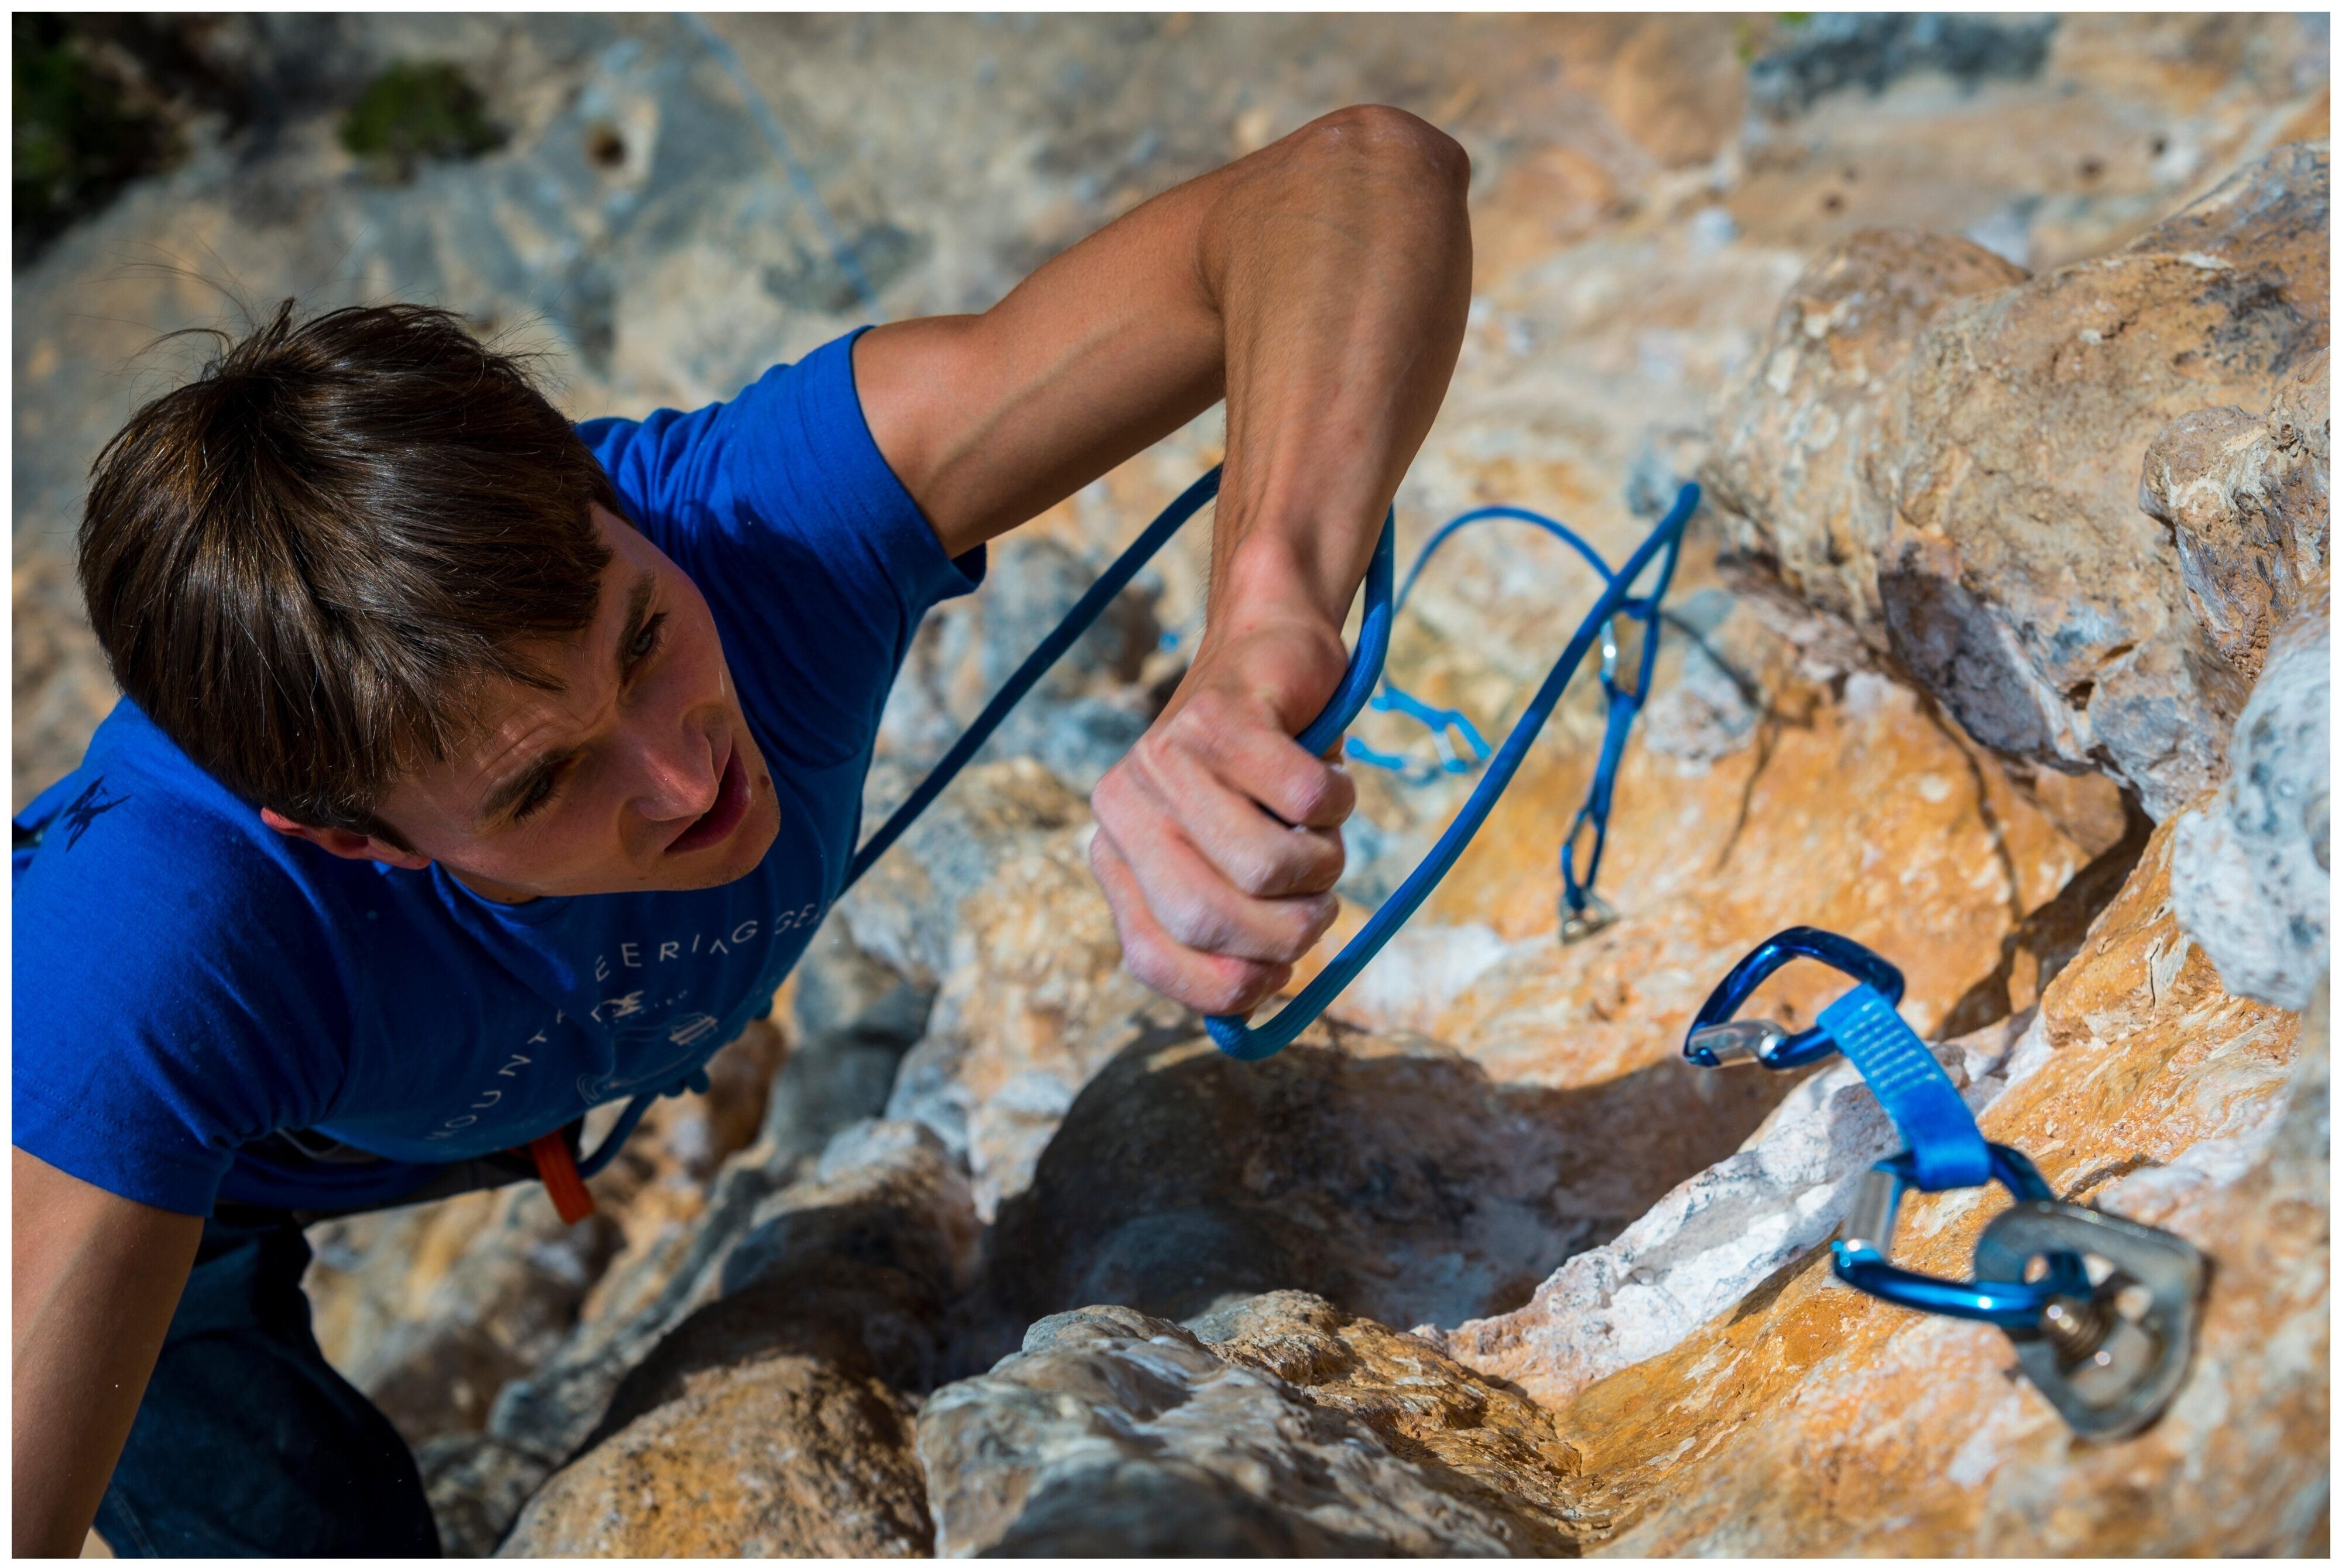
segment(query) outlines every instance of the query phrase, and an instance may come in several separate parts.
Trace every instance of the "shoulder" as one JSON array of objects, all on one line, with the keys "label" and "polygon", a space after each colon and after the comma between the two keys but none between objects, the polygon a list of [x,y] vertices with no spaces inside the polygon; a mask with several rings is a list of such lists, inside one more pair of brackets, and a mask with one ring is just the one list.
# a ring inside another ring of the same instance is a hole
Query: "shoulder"
[{"label": "shoulder", "polygon": [[299,846],[265,829],[255,810],[199,770],[125,702],[99,731],[80,767],[16,818],[19,848],[13,891],[17,1023],[74,1020],[126,1029],[143,1014],[216,1014],[223,1005],[284,1013],[290,994],[312,999],[288,1010],[308,1015],[331,1011],[341,993],[328,926],[333,900],[318,881],[333,872],[303,863]]},{"label": "shoulder", "polygon": [[584,422],[577,431],[648,533],[726,524],[745,512],[771,525],[800,525],[857,511],[894,514],[917,510],[880,454],[863,417],[852,374],[852,333],[793,363],[775,365],[733,398],[686,412],[663,408],[642,419],[606,418]]},{"label": "shoulder", "polygon": [[181,1212],[201,1213],[235,1146],[282,1126],[305,1124],[333,1102],[345,1076],[350,1014],[328,914],[334,901],[272,837],[253,811],[171,749],[134,710],[108,721],[79,769],[16,820],[38,838],[21,857],[14,882],[14,1093],[15,1143],[39,1157],[120,1194]]}]

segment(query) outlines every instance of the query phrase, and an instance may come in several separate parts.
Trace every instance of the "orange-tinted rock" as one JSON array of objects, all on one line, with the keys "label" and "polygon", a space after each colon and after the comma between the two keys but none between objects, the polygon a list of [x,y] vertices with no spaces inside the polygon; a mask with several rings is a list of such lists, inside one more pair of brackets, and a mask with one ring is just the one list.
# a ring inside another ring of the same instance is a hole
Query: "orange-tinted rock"
[{"label": "orange-tinted rock", "polygon": [[[1813,1253],[1667,1353],[1592,1385],[1560,1415],[1618,1530],[1610,1549],[1639,1553],[2169,1553],[2302,1551],[2322,1538],[2327,1458],[2327,1218],[2322,1039],[2280,1129],[2297,1032],[2294,1015],[2228,994],[2170,917],[2167,824],[2080,953],[2046,992],[2038,1022],[2005,1071],[2010,1084],[1980,1118],[1986,1134],[2031,1154],[2058,1193],[2174,1230],[2213,1257],[2213,1283],[2193,1370],[2167,1413],[2140,1437],[2097,1449],[2082,1445],[2012,1367],[2013,1355],[1997,1330],[1894,1309],[1833,1283],[1825,1252]],[[1964,1273],[1977,1233],[2003,1199],[1975,1189],[1907,1201],[1898,1262],[1940,1273]]]},{"label": "orange-tinted rock", "polygon": [[[1906,968],[1911,1016],[1927,1033],[1954,1017],[1973,988],[1989,982],[2022,918],[2049,902],[2088,858],[2009,777],[1907,689],[1865,667],[1860,650],[1827,621],[1741,599],[1705,641],[1749,685],[1760,714],[1744,748],[1699,765],[1658,752],[1639,730],[1621,771],[1599,888],[1622,918],[1575,945],[1556,942],[1556,834],[1583,796],[1592,745],[1540,747],[1419,920],[1484,924],[1520,945],[1475,980],[1429,1028],[1502,1080],[1566,1087],[1609,1081],[1637,1071],[1669,1071],[1692,1013],[1738,954],[1776,929],[1802,923],[1840,930],[1897,956]],[[1963,1030],[2030,1004],[2040,986],[2038,958],[2028,954],[1995,1010],[1967,1006]],[[1675,637],[1648,716],[1710,655]],[[1827,996],[1794,975],[1781,980],[1783,1016],[1804,1022]]]},{"label": "orange-tinted rock", "polygon": [[555,1474],[530,1501],[498,1553],[504,1556],[736,1556],[905,1557],[928,1555],[931,1539],[924,1485],[912,1449],[913,1413],[909,1403],[872,1376],[852,1374],[816,1356],[786,1355],[694,1375],[680,1394],[635,1421]]}]

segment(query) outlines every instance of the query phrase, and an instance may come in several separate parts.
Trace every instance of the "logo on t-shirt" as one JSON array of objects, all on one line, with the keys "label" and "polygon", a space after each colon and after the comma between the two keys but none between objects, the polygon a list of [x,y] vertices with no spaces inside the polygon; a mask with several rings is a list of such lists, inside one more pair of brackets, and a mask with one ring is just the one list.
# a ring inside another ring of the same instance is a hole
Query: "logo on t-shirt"
[{"label": "logo on t-shirt", "polygon": [[68,829],[64,847],[68,853],[75,846],[98,816],[127,802],[132,797],[125,795],[108,796],[104,792],[104,775],[99,775],[62,812],[61,822]]}]

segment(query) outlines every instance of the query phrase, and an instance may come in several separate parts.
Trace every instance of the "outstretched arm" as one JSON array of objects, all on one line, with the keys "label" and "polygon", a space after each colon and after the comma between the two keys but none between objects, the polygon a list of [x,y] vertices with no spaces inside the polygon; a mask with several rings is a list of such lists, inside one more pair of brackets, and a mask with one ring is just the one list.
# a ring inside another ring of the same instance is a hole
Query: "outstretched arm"
[{"label": "outstretched arm", "polygon": [[199,1217],[170,1213],[106,1193],[18,1150],[12,1150],[13,1292],[13,1537],[19,1556],[77,1556],[131,1427],[196,1252],[204,1224]]},{"label": "outstretched arm", "polygon": [[1099,828],[1091,854],[1135,974],[1168,995],[1208,1012],[1244,1011],[1274,992],[1332,920],[1342,856],[1337,830],[1355,799],[1347,774],[1290,742],[1335,690],[1347,659],[1339,631],[1386,506],[1436,413],[1461,345],[1471,275],[1465,155],[1452,140],[1413,116],[1384,107],[1332,114],[1242,161],[1167,192],[1066,251],[982,315],[928,319],[874,329],[856,347],[856,379],[875,438],[950,551],[964,550],[1026,520],[1226,397],[1227,443],[1205,636],[1166,713],[1093,794]]}]

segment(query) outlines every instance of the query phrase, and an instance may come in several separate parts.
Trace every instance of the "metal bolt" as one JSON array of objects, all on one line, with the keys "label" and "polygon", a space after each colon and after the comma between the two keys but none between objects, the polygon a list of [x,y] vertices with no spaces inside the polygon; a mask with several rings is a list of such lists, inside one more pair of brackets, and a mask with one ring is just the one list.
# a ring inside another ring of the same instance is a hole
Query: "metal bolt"
[{"label": "metal bolt", "polygon": [[2057,1351],[2062,1360],[2070,1365],[2091,1356],[2104,1341],[2111,1326],[2107,1315],[2092,1302],[2064,1295],[2055,1296],[2042,1310],[2038,1322],[2042,1334]]}]

